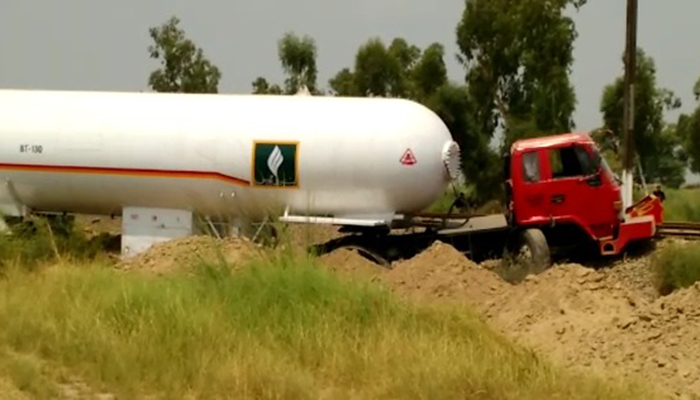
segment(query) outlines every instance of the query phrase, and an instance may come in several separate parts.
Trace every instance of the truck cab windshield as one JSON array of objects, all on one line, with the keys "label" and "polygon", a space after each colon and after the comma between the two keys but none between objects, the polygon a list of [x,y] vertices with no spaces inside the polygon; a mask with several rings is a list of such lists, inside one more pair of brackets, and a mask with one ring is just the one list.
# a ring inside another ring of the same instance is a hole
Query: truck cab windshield
[{"label": "truck cab windshield", "polygon": [[614,178],[617,183],[620,184],[622,183],[621,180],[616,173],[612,170],[604,157],[600,153],[599,149],[595,146],[591,148],[593,155],[592,159],[594,163],[596,170],[601,169],[602,173],[611,177]]}]

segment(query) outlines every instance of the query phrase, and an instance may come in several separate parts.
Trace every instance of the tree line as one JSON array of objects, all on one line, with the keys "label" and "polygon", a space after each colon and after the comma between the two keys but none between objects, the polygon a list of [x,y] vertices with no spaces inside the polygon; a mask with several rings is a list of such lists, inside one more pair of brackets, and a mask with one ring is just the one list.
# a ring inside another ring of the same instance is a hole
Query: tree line
[{"label": "tree line", "polygon": [[[436,42],[422,49],[398,37],[387,43],[373,36],[359,46],[353,64],[341,69],[328,81],[326,91],[319,85],[317,63],[318,49],[313,38],[288,31],[278,42],[278,58],[287,79],[279,83],[270,82],[264,77],[257,77],[251,84],[251,93],[292,95],[304,90],[319,96],[362,96],[406,98],[422,103],[441,117],[462,149],[462,164],[464,175],[473,189],[473,201],[482,202],[498,196],[501,189],[501,158],[516,139],[569,132],[575,129],[573,114],[577,105],[576,93],[570,80],[577,31],[573,20],[563,13],[571,5],[578,11],[588,0],[465,0],[465,8],[455,30],[460,62],[464,69],[464,82],[451,82],[447,76],[444,45]],[[700,103],[690,115],[682,114],[676,123],[665,123],[664,114],[681,106],[680,99],[671,91],[658,85],[654,60],[638,48],[635,102],[634,140],[638,163],[647,182],[658,182],[675,188],[683,184],[686,167],[700,173]],[[151,89],[161,92],[217,93],[222,73],[185,34],[176,16],[149,30],[153,43],[149,48],[150,57],[160,61],[160,68],[151,73],[148,82]],[[613,169],[619,170],[620,164],[614,143],[621,141],[623,108],[623,77],[619,76],[603,88],[599,109],[602,115],[601,130],[611,135],[595,135]],[[504,139],[495,150],[488,145],[499,131]],[[700,101],[700,79],[694,88],[696,100]]]}]

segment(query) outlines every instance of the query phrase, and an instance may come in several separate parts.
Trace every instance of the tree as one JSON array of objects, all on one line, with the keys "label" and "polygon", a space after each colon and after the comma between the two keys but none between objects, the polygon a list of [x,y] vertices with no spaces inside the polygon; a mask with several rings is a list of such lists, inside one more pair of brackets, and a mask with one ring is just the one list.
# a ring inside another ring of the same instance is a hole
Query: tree
[{"label": "tree", "polygon": [[444,48],[440,43],[435,43],[426,48],[416,65],[409,70],[410,76],[414,84],[413,86],[414,92],[413,97],[420,99],[429,97],[433,94],[441,87],[447,83],[447,69],[444,60]]},{"label": "tree", "polygon": [[404,71],[410,71],[418,60],[420,58],[421,52],[420,48],[414,45],[409,45],[405,39],[401,38],[395,38],[391,43],[388,50],[391,56],[397,59],[401,69]]},{"label": "tree", "polygon": [[373,96],[405,98],[420,101],[428,97],[442,85],[447,83],[447,72],[444,60],[444,47],[438,43],[433,43],[423,52],[417,46],[408,44],[404,38],[394,38],[388,48],[380,38],[372,38],[360,46],[356,55],[354,71],[346,68],[338,72],[336,76],[329,80],[329,85],[336,95],[347,96]]},{"label": "tree", "polygon": [[253,94],[295,94],[300,92],[304,88],[308,89],[311,94],[320,94],[316,87],[317,75],[316,59],[317,55],[317,49],[314,41],[311,37],[307,36],[300,37],[293,33],[287,31],[278,42],[278,56],[284,71],[288,76],[285,80],[284,90],[277,84],[271,84],[263,77],[258,77],[252,84]]},{"label": "tree", "polygon": [[286,94],[296,94],[304,85],[312,93],[316,93],[317,68],[316,64],[317,50],[314,40],[308,36],[300,37],[293,33],[287,33],[278,41],[278,54],[284,71],[289,75],[285,82]]},{"label": "tree", "polygon": [[393,59],[398,66],[398,70],[391,84],[391,88],[390,92],[393,97],[405,97],[410,98],[414,97],[414,83],[412,80],[412,72],[421,55],[421,51],[416,45],[409,45],[405,39],[401,38],[395,38],[391,43],[388,49],[388,56]]},{"label": "tree", "polygon": [[401,74],[401,64],[397,58],[393,57],[380,38],[372,38],[360,47],[355,58],[355,64],[354,79],[357,92],[363,96],[369,96],[386,97],[391,94],[399,95],[398,90]]},{"label": "tree", "polygon": [[[669,186],[676,187],[683,183],[686,164],[681,137],[676,125],[667,125],[664,121],[664,111],[678,109],[681,105],[680,100],[670,90],[657,87],[655,63],[653,59],[645,54],[643,50],[637,49],[636,80],[635,81],[633,147],[641,165],[643,173],[648,181],[658,181]],[[617,136],[618,141],[622,141],[623,119],[624,77],[621,76],[604,88],[600,109],[603,115],[604,125]]]},{"label": "tree", "polygon": [[262,77],[258,77],[252,84],[253,90],[253,94],[282,94],[282,89],[276,84],[270,85],[266,79]]},{"label": "tree", "polygon": [[359,94],[355,81],[355,75],[349,68],[345,68],[340,71],[334,77],[329,80],[329,85],[331,89],[333,94],[337,96],[358,96]]},{"label": "tree", "polygon": [[585,4],[587,0],[523,0],[515,2],[510,0],[466,0],[466,6],[457,28],[457,43],[461,53],[459,58],[466,70],[466,78],[471,96],[476,105],[475,114],[476,122],[480,130],[490,137],[500,128],[505,131],[505,140],[502,149],[507,150],[511,142],[520,137],[551,134],[569,131],[574,127],[572,116],[576,102],[575,94],[568,75],[573,63],[573,43],[577,34],[572,19],[563,15],[563,10],[571,4],[577,9]]},{"label": "tree", "polygon": [[205,93],[217,93],[221,74],[218,68],[205,58],[202,49],[196,47],[192,41],[186,38],[184,30],[179,28],[180,20],[176,17],[172,17],[159,27],[150,28],[149,33],[154,43],[148,47],[150,58],[160,60],[161,67],[150,74],[148,82],[150,87],[158,92]]},{"label": "tree", "polygon": [[[682,114],[680,116],[677,125],[678,134],[683,142],[684,148],[686,152],[690,169],[696,173],[700,173],[700,104],[698,104],[695,110],[690,115]],[[700,100],[700,78],[696,83],[693,89],[696,100]]]}]

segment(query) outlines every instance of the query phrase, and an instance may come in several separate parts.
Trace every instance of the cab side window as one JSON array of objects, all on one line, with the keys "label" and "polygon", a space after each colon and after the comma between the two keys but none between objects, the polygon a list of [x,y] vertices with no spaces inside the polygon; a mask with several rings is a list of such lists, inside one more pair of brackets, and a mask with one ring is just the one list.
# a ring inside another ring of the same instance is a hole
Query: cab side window
[{"label": "cab side window", "polygon": [[540,177],[539,158],[537,152],[530,152],[522,154],[523,166],[523,177],[524,181],[529,183],[534,182],[540,181]]},{"label": "cab side window", "polygon": [[549,158],[552,176],[552,179],[585,176],[593,173],[593,166],[589,156],[585,149],[579,146],[571,146],[562,148],[549,150]]}]

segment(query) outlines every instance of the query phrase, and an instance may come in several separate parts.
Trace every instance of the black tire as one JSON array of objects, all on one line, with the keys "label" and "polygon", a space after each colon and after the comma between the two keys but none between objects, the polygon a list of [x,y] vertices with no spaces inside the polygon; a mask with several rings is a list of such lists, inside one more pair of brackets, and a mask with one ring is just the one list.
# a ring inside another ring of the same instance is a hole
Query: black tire
[{"label": "black tire", "polygon": [[513,249],[514,256],[518,263],[530,273],[535,274],[539,274],[551,267],[551,256],[549,246],[545,236],[541,230],[536,228],[529,228],[520,232]]}]

